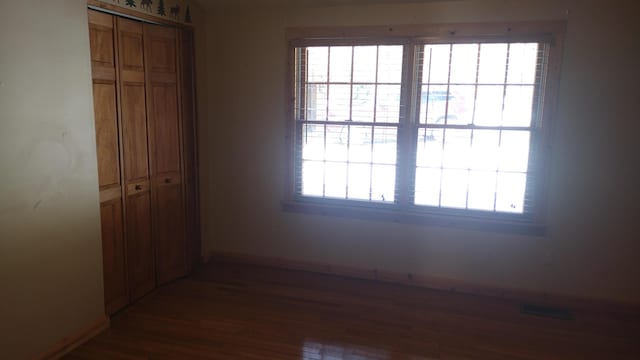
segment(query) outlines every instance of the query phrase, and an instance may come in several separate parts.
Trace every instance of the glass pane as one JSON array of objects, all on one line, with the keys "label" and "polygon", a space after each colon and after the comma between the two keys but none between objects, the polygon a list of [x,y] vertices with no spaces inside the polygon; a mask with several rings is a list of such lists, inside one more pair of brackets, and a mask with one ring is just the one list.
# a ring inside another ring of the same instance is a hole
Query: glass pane
[{"label": "glass pane", "polygon": [[507,50],[508,44],[482,44],[481,46],[480,61],[478,79],[478,83],[483,84],[503,84],[505,80]]},{"label": "glass pane", "polygon": [[324,160],[324,125],[312,125],[304,125],[302,131],[302,158],[306,160]]},{"label": "glass pane", "polygon": [[415,204],[420,205],[439,206],[440,194],[441,169],[417,168],[416,171],[415,196]]},{"label": "glass pane", "polygon": [[504,92],[504,86],[495,86],[483,85],[479,87],[478,85],[475,112],[475,119],[474,124],[488,126],[500,126],[502,115],[502,107]]},{"label": "glass pane", "polygon": [[372,130],[370,126],[350,126],[349,160],[350,162],[371,163],[371,142]]},{"label": "glass pane", "polygon": [[352,88],[352,113],[351,118],[353,121],[366,122],[374,122],[375,90],[375,85],[370,85],[354,84]]},{"label": "glass pane", "polygon": [[476,82],[476,78],[478,55],[478,44],[457,44],[452,46],[451,63],[451,70],[450,83],[467,84],[473,84]]},{"label": "glass pane", "polygon": [[399,45],[392,46],[379,46],[378,55],[378,83],[395,83],[399,84],[401,81],[403,53],[403,46]]},{"label": "glass pane", "polygon": [[497,170],[499,152],[500,134],[500,130],[474,130],[473,136],[470,168],[476,170]]},{"label": "glass pane", "polygon": [[325,159],[335,161],[346,161],[348,157],[347,146],[347,142],[349,135],[349,129],[347,125],[326,125],[326,146]]},{"label": "glass pane", "polygon": [[448,169],[467,169],[469,166],[471,138],[471,130],[446,129],[444,136],[444,141],[445,143],[442,167]]},{"label": "glass pane", "polygon": [[448,125],[468,125],[472,123],[473,112],[475,91],[475,86],[466,86],[450,86],[447,122]]},{"label": "glass pane", "polygon": [[351,69],[352,51],[352,47],[348,46],[339,46],[337,47],[331,47],[329,57],[330,61],[329,66],[329,78],[330,82],[351,82]]},{"label": "glass pane", "polygon": [[381,127],[375,127],[373,137],[373,163],[382,164],[396,164],[397,142],[397,128]]},{"label": "glass pane", "polygon": [[425,46],[424,55],[425,59],[424,63],[427,67],[423,68],[423,83],[434,83],[445,84],[448,82],[449,72],[449,60],[451,45],[432,45],[430,46]]},{"label": "glass pane", "polygon": [[376,122],[399,122],[400,100],[400,85],[378,85],[377,91]]},{"label": "glass pane", "polygon": [[371,83],[375,82],[376,74],[376,68],[377,46],[355,46],[354,51],[353,82],[366,82]]},{"label": "glass pane", "polygon": [[350,93],[351,89],[350,85],[329,85],[329,105],[328,120],[333,121],[342,121],[349,120],[350,112]]},{"label": "glass pane", "polygon": [[500,171],[509,171],[526,172],[528,168],[529,145],[530,135],[528,131],[503,131],[502,133],[500,145],[499,168]]},{"label": "glass pane", "polygon": [[322,121],[327,119],[327,86],[318,84],[307,85],[306,114],[306,119],[313,121]]},{"label": "glass pane", "polygon": [[327,82],[328,60],[328,47],[308,47],[307,50],[307,56],[308,82]]},{"label": "glass pane", "polygon": [[468,172],[467,170],[448,170],[444,169],[442,173],[442,183],[441,206],[445,207],[462,208],[466,207]]},{"label": "glass pane", "polygon": [[469,183],[468,206],[469,209],[484,210],[488,210],[492,211],[494,208],[495,195],[496,177],[496,172],[485,172],[471,171],[469,174]]},{"label": "glass pane", "polygon": [[444,124],[448,96],[448,89],[446,85],[436,86],[432,85],[428,86],[423,85],[421,97],[421,123],[426,122],[430,124]]},{"label": "glass pane", "polygon": [[522,86],[507,86],[505,98],[503,121],[503,126],[520,126],[527,127],[531,126],[534,86]]},{"label": "glass pane", "polygon": [[421,128],[418,132],[417,152],[416,165],[422,167],[441,167],[442,163],[443,149],[443,137],[444,129],[433,129]]},{"label": "glass pane", "polygon": [[507,82],[510,84],[534,84],[535,80],[538,48],[538,43],[524,43],[520,44],[510,44],[508,67],[508,73]]},{"label": "glass pane", "polygon": [[498,173],[498,178],[496,200],[496,211],[507,212],[522,213],[523,211],[524,198],[526,186],[526,175],[518,173]]},{"label": "glass pane", "polygon": [[302,195],[309,196],[323,196],[324,162],[308,161],[303,161],[302,164],[302,190],[301,188]]},{"label": "glass pane", "polygon": [[395,193],[395,173],[396,167],[393,165],[374,165],[372,168],[372,201],[380,201],[393,202]]},{"label": "glass pane", "polygon": [[347,173],[347,163],[337,163],[327,162],[325,166],[326,171],[325,176],[325,197],[346,198]]},{"label": "glass pane", "polygon": [[348,171],[348,191],[347,198],[352,199],[369,200],[370,196],[370,192],[371,166],[367,164],[349,164]]}]

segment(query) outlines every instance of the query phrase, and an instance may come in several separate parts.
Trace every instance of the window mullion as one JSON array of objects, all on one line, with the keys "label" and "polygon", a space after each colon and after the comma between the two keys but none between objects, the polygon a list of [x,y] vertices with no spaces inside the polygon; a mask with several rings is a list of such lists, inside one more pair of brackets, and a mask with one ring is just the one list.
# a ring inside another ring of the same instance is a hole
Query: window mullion
[{"label": "window mullion", "polygon": [[408,207],[411,202],[410,188],[412,175],[415,167],[415,143],[417,136],[414,136],[416,131],[415,121],[417,108],[414,106],[416,97],[415,93],[417,89],[415,85],[416,77],[417,47],[415,44],[404,45],[403,58],[401,94],[401,106],[400,122],[398,132],[398,145],[396,182],[397,202],[400,207]]}]

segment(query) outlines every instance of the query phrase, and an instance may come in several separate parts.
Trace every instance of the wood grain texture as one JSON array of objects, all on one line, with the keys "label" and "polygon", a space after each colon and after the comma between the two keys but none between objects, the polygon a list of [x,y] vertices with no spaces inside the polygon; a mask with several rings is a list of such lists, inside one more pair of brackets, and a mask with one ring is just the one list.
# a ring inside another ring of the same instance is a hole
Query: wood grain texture
[{"label": "wood grain texture", "polygon": [[101,204],[100,212],[101,216],[101,227],[103,259],[104,293],[105,306],[107,314],[113,313],[124,306],[128,303],[128,295],[126,274],[125,251],[125,245],[123,229],[123,215],[121,199],[118,198]]},{"label": "wood grain texture", "polygon": [[489,297],[475,296],[298,271],[290,271],[265,267],[216,263],[210,263],[193,276],[160,288],[114,318],[110,329],[68,355],[66,359],[330,359],[636,359],[640,354],[637,341],[640,335],[640,315],[577,311],[574,321],[555,320],[524,315],[519,312],[518,303]]}]

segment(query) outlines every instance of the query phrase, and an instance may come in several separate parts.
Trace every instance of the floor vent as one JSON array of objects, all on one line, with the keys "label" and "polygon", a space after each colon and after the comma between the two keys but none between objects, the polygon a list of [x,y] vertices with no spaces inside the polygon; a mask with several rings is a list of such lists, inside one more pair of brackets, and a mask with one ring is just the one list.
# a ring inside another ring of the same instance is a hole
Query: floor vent
[{"label": "floor vent", "polygon": [[522,304],[521,307],[521,312],[525,314],[541,317],[557,319],[566,320],[572,320],[575,318],[573,313],[566,309],[544,306],[528,304]]}]

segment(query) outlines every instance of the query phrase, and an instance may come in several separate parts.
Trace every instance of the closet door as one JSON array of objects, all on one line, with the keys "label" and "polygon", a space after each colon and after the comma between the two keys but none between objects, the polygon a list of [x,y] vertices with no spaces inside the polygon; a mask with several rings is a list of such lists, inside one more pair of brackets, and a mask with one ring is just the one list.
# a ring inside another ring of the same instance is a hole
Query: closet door
[{"label": "closet door", "polygon": [[154,266],[154,251],[151,232],[151,193],[148,149],[145,71],[143,28],[141,23],[117,17],[119,53],[121,99],[121,115],[123,147],[126,215],[128,278],[132,301],[147,293],[155,287]]},{"label": "closet door", "polygon": [[151,167],[152,173],[151,182],[153,198],[153,235],[156,242],[156,274],[158,283],[165,283],[179,277],[186,275],[187,271],[182,171],[181,132],[177,66],[177,47],[176,30],[172,28],[144,24],[144,29],[147,88],[147,104],[149,111],[150,147]]},{"label": "closet door", "polygon": [[100,199],[101,224],[103,252],[104,297],[106,312],[112,314],[127,304],[128,298],[126,275],[122,188],[121,177],[121,162],[119,142],[118,110],[117,66],[116,52],[117,40],[114,35],[114,18],[110,15],[90,10],[88,13],[92,70],[94,105]]}]

